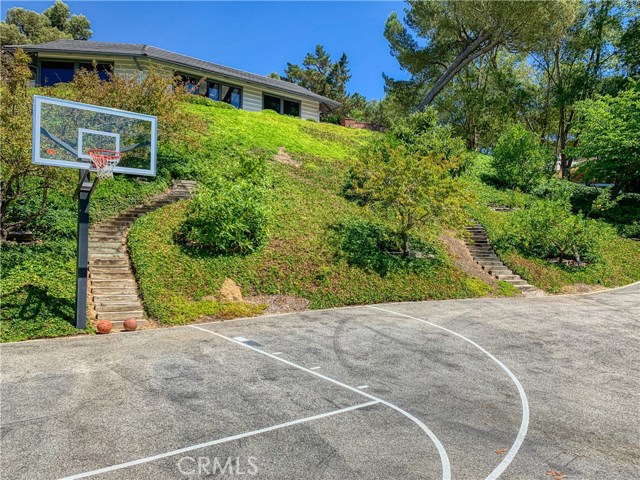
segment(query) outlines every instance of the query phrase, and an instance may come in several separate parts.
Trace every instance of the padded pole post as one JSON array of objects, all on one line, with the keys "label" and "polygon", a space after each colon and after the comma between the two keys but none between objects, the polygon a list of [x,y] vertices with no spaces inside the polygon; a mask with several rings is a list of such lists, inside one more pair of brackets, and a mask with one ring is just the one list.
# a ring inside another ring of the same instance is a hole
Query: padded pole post
[{"label": "padded pole post", "polygon": [[93,185],[90,181],[88,171],[80,171],[80,180],[77,192],[78,194],[78,213],[77,236],[77,273],[76,296],[76,328],[84,330],[87,324],[87,289],[88,267],[89,227],[89,211],[90,197],[93,190]]}]

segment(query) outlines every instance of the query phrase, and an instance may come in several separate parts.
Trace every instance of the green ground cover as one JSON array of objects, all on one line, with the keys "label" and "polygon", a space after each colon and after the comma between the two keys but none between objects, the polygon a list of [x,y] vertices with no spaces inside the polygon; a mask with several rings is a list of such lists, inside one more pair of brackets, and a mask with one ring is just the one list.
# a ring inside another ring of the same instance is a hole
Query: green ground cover
[{"label": "green ground cover", "polygon": [[[209,131],[203,139],[206,155],[192,158],[185,170],[197,175],[224,175],[230,164],[245,156],[261,157],[266,161],[270,186],[267,197],[269,216],[269,241],[265,247],[250,255],[222,255],[186,247],[176,237],[185,216],[186,203],[168,206],[137,221],[130,234],[129,245],[146,310],[162,323],[184,323],[204,315],[229,317],[228,307],[215,300],[215,296],[225,278],[229,277],[239,284],[245,295],[291,295],[309,299],[311,308],[391,301],[454,298],[513,293],[468,276],[450,262],[443,247],[434,238],[434,232],[423,230],[418,235],[435,258],[396,264],[382,272],[375,266],[356,261],[340,247],[340,223],[359,219],[385,224],[384,219],[377,218],[368,210],[339,196],[349,160],[375,134],[326,124],[318,124],[280,116],[271,112],[253,113],[203,105],[190,105],[189,109],[206,119]],[[273,159],[282,146],[290,158],[283,163]]]},{"label": "green ground cover", "polygon": [[[559,265],[544,259],[524,254],[514,249],[504,247],[502,239],[509,220],[517,210],[525,209],[535,201],[541,201],[541,196],[497,188],[481,180],[491,174],[489,165],[490,157],[480,156],[470,174],[478,201],[470,208],[471,214],[485,226],[488,236],[500,257],[511,269],[531,283],[550,293],[572,292],[578,284],[599,285],[606,287],[613,287],[625,285],[640,280],[640,242],[608,233],[610,221],[596,220],[601,226],[595,230],[606,232],[606,242],[599,249],[600,257],[598,261],[589,263],[582,267]],[[513,207],[517,209],[510,212],[494,211],[492,207],[500,206]],[[543,192],[557,185],[560,180],[551,180],[551,186],[538,188]],[[584,201],[580,203],[574,202],[574,211],[576,204],[582,206],[578,211],[588,211],[588,207]],[[572,190],[576,187],[570,186]]]}]

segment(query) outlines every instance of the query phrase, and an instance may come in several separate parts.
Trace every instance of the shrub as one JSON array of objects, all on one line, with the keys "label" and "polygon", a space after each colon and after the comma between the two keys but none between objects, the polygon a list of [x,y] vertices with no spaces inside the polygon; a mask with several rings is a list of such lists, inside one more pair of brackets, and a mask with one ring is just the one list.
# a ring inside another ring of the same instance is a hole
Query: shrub
[{"label": "shrub", "polygon": [[571,213],[571,205],[566,199],[556,201],[536,201],[528,209],[516,211],[510,214],[509,219],[496,234],[497,238],[494,242],[499,249],[514,249],[525,255],[546,259],[556,257],[561,260],[573,258],[580,264],[584,261],[595,263],[601,259],[603,246],[616,235],[611,228],[604,223]]},{"label": "shrub", "polygon": [[264,201],[264,189],[247,180],[234,180],[218,179],[218,182],[210,182],[210,186],[200,188],[188,207],[186,219],[178,235],[188,244],[218,253],[229,254],[253,252],[267,241],[267,213]]},{"label": "shrub", "polygon": [[[383,225],[358,218],[351,218],[331,226],[336,235],[336,245],[341,255],[350,264],[368,271],[373,271],[382,276],[403,270],[418,272],[428,270],[435,261],[423,258],[401,257],[392,253],[400,253],[403,244],[393,230]],[[411,236],[410,241],[414,250],[419,250],[422,254],[436,254],[435,247]]]},{"label": "shrub", "polygon": [[527,192],[542,179],[549,166],[553,162],[553,158],[549,151],[540,144],[536,134],[525,129],[522,125],[517,124],[508,128],[499,139],[494,150],[493,162],[496,178],[501,184],[509,188],[518,188]]}]

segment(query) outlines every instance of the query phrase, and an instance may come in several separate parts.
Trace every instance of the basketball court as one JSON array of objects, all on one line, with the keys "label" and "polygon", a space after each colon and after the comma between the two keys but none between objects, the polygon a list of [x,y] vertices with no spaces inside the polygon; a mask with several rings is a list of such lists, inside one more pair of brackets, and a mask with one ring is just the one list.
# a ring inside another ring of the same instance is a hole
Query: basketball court
[{"label": "basketball court", "polygon": [[249,478],[514,479],[640,478],[639,433],[640,349],[638,331],[640,284],[621,289],[581,296],[420,302],[327,310],[108,335],[25,342],[1,346],[2,368],[2,471],[2,479],[65,478]]}]

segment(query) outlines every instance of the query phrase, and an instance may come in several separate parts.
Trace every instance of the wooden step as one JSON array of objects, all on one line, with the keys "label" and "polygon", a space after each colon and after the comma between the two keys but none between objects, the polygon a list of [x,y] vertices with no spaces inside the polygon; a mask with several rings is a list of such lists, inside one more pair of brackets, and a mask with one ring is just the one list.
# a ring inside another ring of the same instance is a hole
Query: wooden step
[{"label": "wooden step", "polygon": [[91,294],[95,296],[118,296],[122,295],[124,296],[135,295],[137,299],[137,290],[134,286],[126,287],[112,287],[98,286],[96,287],[91,287]]},{"label": "wooden step", "polygon": [[91,278],[91,287],[100,287],[123,288],[136,288],[137,286],[134,277],[130,276],[125,279],[99,279]]},{"label": "wooden step", "polygon": [[109,303],[101,304],[96,306],[96,311],[100,312],[109,313],[116,312],[118,313],[123,312],[142,311],[142,307],[139,302],[136,301],[135,303]]},{"label": "wooden step", "polygon": [[126,271],[106,272],[101,271],[97,272],[90,270],[90,277],[92,280],[110,280],[129,279],[133,279],[133,275],[127,269]]},{"label": "wooden step", "polygon": [[95,304],[100,304],[100,305],[114,302],[117,303],[126,303],[124,302],[133,303],[139,303],[138,297],[135,293],[125,294],[105,294],[102,293],[98,294],[93,294],[93,300]]},{"label": "wooden step", "polygon": [[89,268],[92,273],[115,273],[130,272],[129,266],[125,264],[123,265],[115,265],[95,265]]},{"label": "wooden step", "polygon": [[97,312],[96,317],[98,320],[102,320],[119,321],[117,320],[123,321],[129,318],[144,319],[144,312],[141,310],[132,310],[130,311],[106,312]]}]

